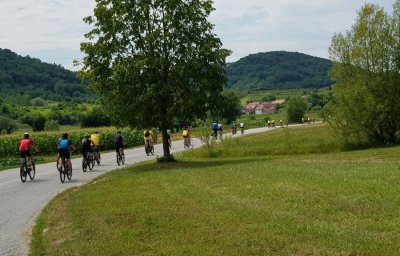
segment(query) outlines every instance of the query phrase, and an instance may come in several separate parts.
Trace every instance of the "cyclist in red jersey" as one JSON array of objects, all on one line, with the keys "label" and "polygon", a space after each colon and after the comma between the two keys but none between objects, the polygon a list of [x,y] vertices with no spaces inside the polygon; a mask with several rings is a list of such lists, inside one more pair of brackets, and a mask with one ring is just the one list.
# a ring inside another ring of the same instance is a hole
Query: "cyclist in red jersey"
[{"label": "cyclist in red jersey", "polygon": [[30,170],[31,169],[33,157],[31,152],[30,150],[32,147],[35,151],[39,151],[38,150],[33,141],[29,138],[29,134],[27,133],[25,133],[23,138],[20,142],[19,145],[19,149],[21,160],[20,159],[21,164],[21,168],[22,168],[25,156],[28,156],[29,159],[28,164],[28,170]]}]

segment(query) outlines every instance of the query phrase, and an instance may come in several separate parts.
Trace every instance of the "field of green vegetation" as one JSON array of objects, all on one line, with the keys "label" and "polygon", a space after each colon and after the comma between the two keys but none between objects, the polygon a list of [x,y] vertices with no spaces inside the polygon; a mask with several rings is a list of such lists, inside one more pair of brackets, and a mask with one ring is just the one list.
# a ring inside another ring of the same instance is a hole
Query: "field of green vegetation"
[{"label": "field of green vegetation", "polygon": [[312,89],[275,89],[273,90],[266,90],[249,93],[247,93],[242,97],[241,98],[241,105],[246,105],[248,101],[249,102],[258,102],[263,101],[263,98],[274,97],[277,99],[286,99],[290,97],[298,96],[302,96],[302,95],[311,93]]},{"label": "field of green vegetation", "polygon": [[[9,168],[15,167],[19,165],[19,159],[18,146],[24,132],[16,132],[15,134],[9,135],[4,135],[0,136],[0,171]],[[54,157],[57,153],[57,142],[61,135],[61,132],[32,132],[30,137],[31,137],[39,149],[39,153],[35,153],[35,158],[39,164],[43,161],[54,161]],[[101,150],[114,150],[114,138],[118,128],[112,127],[105,127],[100,128],[75,129],[69,130],[69,138],[76,147],[77,151],[80,152],[81,146],[80,148],[81,142],[86,132],[91,133],[97,131],[102,135],[103,143]],[[127,148],[137,146],[143,144],[142,132],[137,130],[121,129],[124,137],[124,143]]]},{"label": "field of green vegetation", "polygon": [[71,189],[59,195],[47,206],[38,219],[31,246],[31,255],[57,255],[61,252],[67,255],[386,255],[397,255],[400,250],[400,232],[399,161],[400,147],[347,152],[343,150],[341,144],[324,124],[280,129],[263,134],[245,136],[239,139],[227,139],[215,147],[213,157],[209,158],[209,149],[187,151],[177,156],[178,162],[170,163],[147,162],[110,173],[99,178],[85,186]]}]

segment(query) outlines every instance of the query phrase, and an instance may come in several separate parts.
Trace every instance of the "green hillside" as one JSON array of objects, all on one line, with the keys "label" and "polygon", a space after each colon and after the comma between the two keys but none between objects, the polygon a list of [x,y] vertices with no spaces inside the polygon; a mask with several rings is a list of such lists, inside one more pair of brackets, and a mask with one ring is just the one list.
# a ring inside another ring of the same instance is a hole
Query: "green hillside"
[{"label": "green hillside", "polygon": [[86,89],[77,78],[75,73],[60,66],[60,65],[44,63],[37,59],[28,56],[24,57],[20,56],[9,50],[0,48],[0,97],[6,102],[21,105],[28,105],[31,100],[38,97],[47,100],[62,102],[82,102],[87,101],[93,98],[93,94]]},{"label": "green hillside", "polygon": [[332,82],[327,74],[332,65],[332,61],[326,59],[315,57],[300,53],[294,52],[277,51],[271,52],[252,54],[228,65],[227,68],[228,83],[227,88],[231,88],[243,92],[250,92],[263,90],[280,89],[318,88],[330,86]]}]

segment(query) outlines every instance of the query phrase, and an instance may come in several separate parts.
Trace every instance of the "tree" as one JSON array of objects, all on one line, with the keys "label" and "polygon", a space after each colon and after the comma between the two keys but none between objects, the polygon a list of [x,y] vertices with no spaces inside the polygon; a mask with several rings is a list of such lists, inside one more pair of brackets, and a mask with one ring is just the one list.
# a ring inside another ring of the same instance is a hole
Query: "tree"
[{"label": "tree", "polygon": [[58,131],[60,130],[60,126],[58,122],[55,120],[46,120],[44,126],[44,130],[47,131]]},{"label": "tree", "polygon": [[231,122],[235,120],[240,114],[241,107],[240,103],[240,99],[238,95],[233,91],[229,90],[224,90],[221,94],[220,99],[218,102],[218,108],[217,115],[220,119],[224,119],[230,123]]},{"label": "tree", "polygon": [[39,97],[32,99],[30,102],[30,104],[33,106],[46,106],[47,104],[47,102],[43,99],[40,97]]},{"label": "tree", "polygon": [[167,139],[167,129],[172,126],[172,121],[176,116],[183,120],[189,120],[195,117],[205,118],[207,111],[215,106],[220,92],[226,82],[225,67],[225,58],[229,55],[229,51],[221,48],[223,44],[212,31],[214,26],[206,20],[213,10],[212,0],[139,0],[135,1],[117,0],[98,0],[92,16],[87,17],[83,20],[95,28],[85,35],[90,41],[81,44],[81,49],[85,54],[81,76],[92,81],[91,88],[95,91],[106,108],[119,123],[135,128],[156,127],[162,129],[164,157],[169,158],[170,154]]},{"label": "tree", "polygon": [[26,114],[26,115],[22,117],[22,122],[23,122],[32,126],[33,131],[43,131],[45,126],[46,118],[41,114]]},{"label": "tree", "polygon": [[335,82],[333,86],[333,102],[330,106],[331,123],[336,130],[338,134],[342,135],[346,142],[352,144],[380,144],[388,142],[396,143],[396,134],[400,127],[400,108],[398,102],[400,95],[399,85],[400,79],[400,21],[399,14],[400,1],[398,0],[394,6],[394,17],[389,16],[380,6],[372,4],[365,4],[359,12],[355,23],[345,35],[337,34],[333,37],[329,51],[331,59],[336,61],[330,75]]},{"label": "tree", "polygon": [[96,127],[107,126],[111,125],[111,120],[110,118],[104,110],[103,108],[99,107],[94,107],[92,110],[87,113],[87,115],[83,116],[81,122],[81,126],[84,127]]},{"label": "tree", "polygon": [[307,104],[303,98],[299,96],[297,96],[290,98],[290,99],[287,103],[286,110],[287,108],[288,121],[291,122],[295,122],[299,123],[304,116],[305,112],[307,109]]}]

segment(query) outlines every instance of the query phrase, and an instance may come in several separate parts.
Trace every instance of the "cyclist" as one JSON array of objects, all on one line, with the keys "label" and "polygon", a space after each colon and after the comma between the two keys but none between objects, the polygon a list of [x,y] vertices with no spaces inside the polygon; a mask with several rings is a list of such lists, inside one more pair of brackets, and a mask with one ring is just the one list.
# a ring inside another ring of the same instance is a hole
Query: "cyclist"
[{"label": "cyclist", "polygon": [[241,132],[242,135],[244,132],[244,124],[242,121],[240,124]]},{"label": "cyclist", "polygon": [[144,136],[145,148],[147,149],[148,147],[153,145],[153,134],[152,130],[151,130],[147,128],[146,129],[144,132]]},{"label": "cyclist", "polygon": [[28,171],[31,171],[32,161],[33,163],[33,158],[32,154],[30,150],[31,148],[35,150],[36,151],[38,151],[37,147],[31,139],[28,133],[26,133],[23,135],[23,139],[20,141],[19,145],[19,149],[21,160],[20,159],[21,168],[23,167],[25,156],[28,156],[29,160],[28,161]]},{"label": "cyclist", "polygon": [[236,134],[237,130],[237,129],[235,121],[233,121],[231,126],[232,130],[232,135]]},{"label": "cyclist", "polygon": [[123,151],[123,137],[121,133],[121,131],[118,131],[115,137],[115,141],[114,139],[115,144],[115,148],[117,156],[118,156],[118,154],[121,148]]},{"label": "cyclist", "polygon": [[216,138],[217,138],[218,126],[218,124],[215,120],[212,125],[213,132],[213,136]]},{"label": "cyclist", "polygon": [[100,135],[96,130],[90,137],[93,144],[93,153],[94,151],[96,156],[97,154],[97,156],[96,160],[99,165],[100,161],[100,146],[104,144],[103,143],[102,139]]},{"label": "cyclist", "polygon": [[87,157],[88,153],[92,153],[93,151],[93,143],[91,139],[91,135],[88,133],[86,133],[84,139],[82,139],[81,146],[81,150],[82,154],[86,161],[88,161]]},{"label": "cyclist", "polygon": [[155,129],[155,131],[152,136],[153,142],[153,143],[157,143],[158,131],[158,129]]},{"label": "cyclist", "polygon": [[185,126],[182,133],[184,141],[184,144],[188,146],[190,146],[190,131],[188,127],[189,126]]},{"label": "cyclist", "polygon": [[63,133],[61,137],[61,139],[60,137],[57,144],[58,152],[60,157],[67,160],[70,171],[72,171],[72,164],[70,158],[70,153],[69,149],[75,150],[75,147],[69,139],[68,137],[69,137],[68,133]]},{"label": "cyclist", "polygon": [[222,124],[220,123],[218,123],[218,130],[220,134],[220,138],[222,138],[222,133],[223,135],[222,130]]}]

